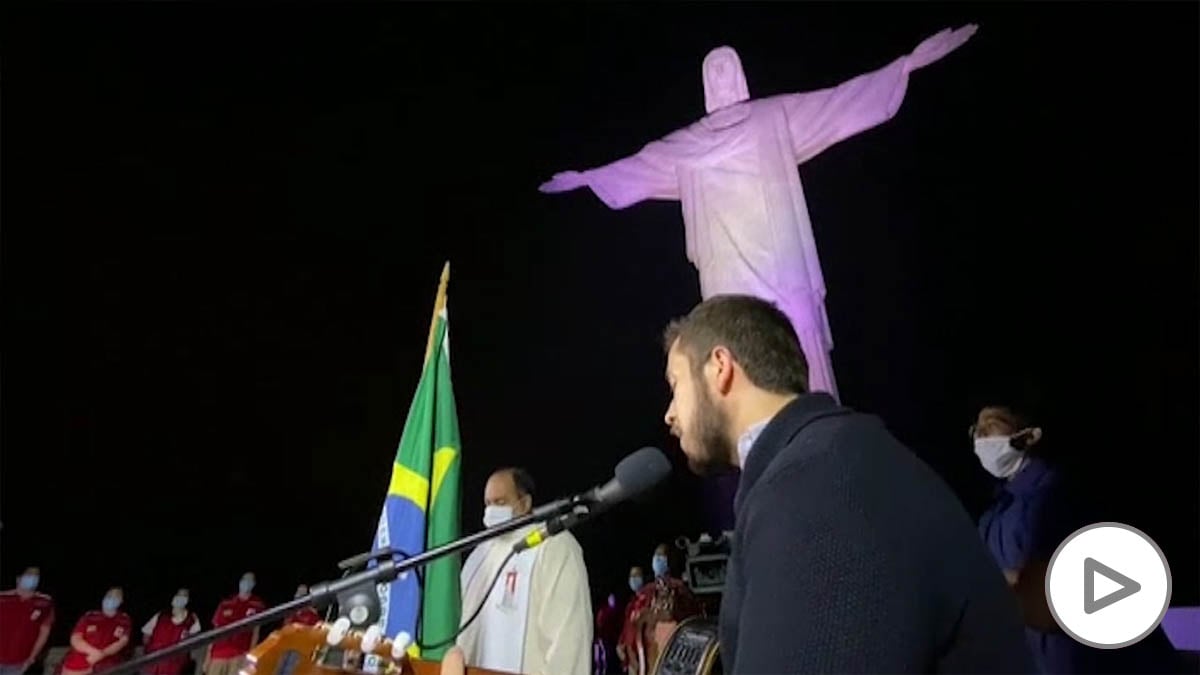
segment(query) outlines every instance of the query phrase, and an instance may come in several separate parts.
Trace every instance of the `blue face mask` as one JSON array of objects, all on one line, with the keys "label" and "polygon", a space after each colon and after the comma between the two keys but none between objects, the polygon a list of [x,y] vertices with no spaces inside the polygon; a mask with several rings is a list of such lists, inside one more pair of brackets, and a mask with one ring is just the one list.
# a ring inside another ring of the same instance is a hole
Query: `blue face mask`
[{"label": "blue face mask", "polygon": [[121,603],[121,599],[114,596],[105,596],[102,602],[102,609],[103,613],[110,616],[115,614]]},{"label": "blue face mask", "polygon": [[659,555],[655,555],[652,560],[652,568],[657,578],[664,576],[669,572],[669,564],[666,556]]},{"label": "blue face mask", "polygon": [[242,579],[239,583],[239,593],[242,595],[249,595],[253,589],[255,584],[253,580],[247,579]]},{"label": "blue face mask", "polygon": [[638,576],[631,576],[629,579],[629,586],[631,590],[636,594],[644,584],[642,577]]},{"label": "blue face mask", "polygon": [[177,595],[173,597],[171,605],[175,609],[181,610],[187,607],[189,597],[185,595]]},{"label": "blue face mask", "polygon": [[39,576],[35,574],[24,574],[18,578],[18,588],[27,591],[32,591],[37,588],[39,581]]}]

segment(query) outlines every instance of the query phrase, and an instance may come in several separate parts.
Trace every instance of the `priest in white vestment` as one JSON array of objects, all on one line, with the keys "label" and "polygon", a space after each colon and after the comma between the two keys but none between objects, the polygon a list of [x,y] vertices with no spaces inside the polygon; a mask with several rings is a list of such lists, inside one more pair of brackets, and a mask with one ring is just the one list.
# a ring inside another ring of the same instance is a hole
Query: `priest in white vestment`
[{"label": "priest in white vestment", "polygon": [[[591,666],[593,636],[592,615],[587,573],[580,545],[570,532],[561,533],[511,558],[493,588],[491,584],[512,546],[540,525],[530,525],[479,545],[466,560],[461,573],[462,605],[464,620],[485,602],[478,618],[457,638],[468,666],[533,675],[589,675]],[[503,469],[494,473],[486,483],[484,525],[490,527],[531,511],[533,507],[533,481],[522,469]]]}]

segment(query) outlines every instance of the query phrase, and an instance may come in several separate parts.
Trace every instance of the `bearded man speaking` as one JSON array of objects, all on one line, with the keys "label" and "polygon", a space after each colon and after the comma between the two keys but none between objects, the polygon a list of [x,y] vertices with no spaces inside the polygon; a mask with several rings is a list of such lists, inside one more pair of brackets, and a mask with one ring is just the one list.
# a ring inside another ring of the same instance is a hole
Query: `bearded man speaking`
[{"label": "bearded man speaking", "polygon": [[725,295],[708,299],[666,329],[667,379],[673,395],[664,419],[697,473],[735,467],[742,469],[735,505],[736,525],[720,619],[721,656],[727,673],[892,672],[1033,672],[1017,606],[961,503],[933,470],[889,434],[879,419],[840,406],[826,393],[807,393],[807,368],[797,335],[786,315],[769,302],[751,296]]}]

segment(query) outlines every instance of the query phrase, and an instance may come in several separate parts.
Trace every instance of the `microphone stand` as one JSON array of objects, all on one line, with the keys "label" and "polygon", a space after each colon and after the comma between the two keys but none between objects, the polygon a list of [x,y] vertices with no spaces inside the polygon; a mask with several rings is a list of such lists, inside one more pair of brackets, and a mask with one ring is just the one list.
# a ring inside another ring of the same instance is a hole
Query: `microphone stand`
[{"label": "microphone stand", "polygon": [[[408,557],[408,554],[390,547],[358,554],[337,563],[337,567],[343,571],[341,578],[346,578],[355,570],[362,567],[366,563],[396,556]],[[332,602],[327,605],[324,618],[325,622],[332,622],[337,604]]]},{"label": "microphone stand", "polygon": [[361,587],[390,582],[408,571],[530,524],[568,513],[590,510],[591,502],[582,496],[557,501],[498,525],[399,561],[393,559],[381,560],[376,567],[335,580],[312,585],[308,595],[283,603],[263,612],[245,617],[230,624],[191,636],[172,646],[126,662],[106,671],[110,675],[133,673],[145,666],[161,659],[207,645],[229,635],[244,631],[280,618],[307,605],[324,605],[342,595]]}]

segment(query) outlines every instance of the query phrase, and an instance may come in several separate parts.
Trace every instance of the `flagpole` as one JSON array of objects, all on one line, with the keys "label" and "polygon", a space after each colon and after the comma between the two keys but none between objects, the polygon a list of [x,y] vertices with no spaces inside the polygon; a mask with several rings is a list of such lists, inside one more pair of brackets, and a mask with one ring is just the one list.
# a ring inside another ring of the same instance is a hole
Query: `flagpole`
[{"label": "flagpole", "polygon": [[435,303],[423,366],[428,364],[430,358],[433,351],[437,323],[439,315],[446,308],[447,291],[450,269],[450,264],[448,260],[444,265],[435,301]]},{"label": "flagpole", "polygon": [[[425,357],[423,364],[423,370],[428,367],[434,350],[439,316],[446,309],[448,283],[450,270],[450,262],[446,260],[441,274],[433,312]],[[409,648],[410,652],[417,650],[414,656],[419,656],[418,642],[423,642],[424,634],[423,627],[424,597],[425,589],[419,581],[419,595],[421,599],[418,605],[414,628],[418,641],[413,643]],[[427,544],[429,533],[429,520],[428,515],[432,499],[432,490],[427,495],[424,509],[427,515],[424,524],[423,542]],[[431,454],[435,449],[430,448]]]}]

